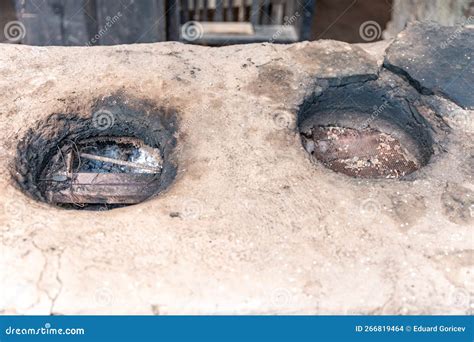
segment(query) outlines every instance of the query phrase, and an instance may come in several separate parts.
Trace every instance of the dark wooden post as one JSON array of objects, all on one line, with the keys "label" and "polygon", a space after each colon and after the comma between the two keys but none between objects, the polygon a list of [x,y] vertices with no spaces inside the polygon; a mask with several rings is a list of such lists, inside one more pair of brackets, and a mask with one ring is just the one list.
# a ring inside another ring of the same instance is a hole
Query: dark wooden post
[{"label": "dark wooden post", "polygon": [[88,21],[83,10],[90,0],[55,0],[25,1],[15,0],[17,18],[22,22],[26,30],[22,43],[34,45],[86,45],[89,40],[88,29]]},{"label": "dark wooden post", "polygon": [[142,0],[138,1],[128,0],[123,0],[119,1],[113,0],[96,0],[98,31],[100,45],[142,43],[164,41],[166,40],[165,30],[166,20],[164,0]]},{"label": "dark wooden post", "polygon": [[301,23],[299,39],[301,41],[305,40],[309,40],[311,33],[311,29],[312,21],[314,13],[316,0],[305,0],[302,5],[303,6],[302,10],[302,14],[303,18],[301,19]]}]

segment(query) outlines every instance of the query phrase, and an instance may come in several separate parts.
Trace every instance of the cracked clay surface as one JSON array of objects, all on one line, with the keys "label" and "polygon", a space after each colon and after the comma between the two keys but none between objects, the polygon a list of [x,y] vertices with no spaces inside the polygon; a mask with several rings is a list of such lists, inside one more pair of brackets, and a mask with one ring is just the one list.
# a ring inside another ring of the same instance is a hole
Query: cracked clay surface
[{"label": "cracked clay surface", "polygon": [[[473,288],[474,161],[472,93],[457,92],[458,86],[439,84],[444,78],[418,80],[427,91],[418,92],[412,85],[415,78],[430,74],[422,70],[409,75],[411,66],[399,53],[398,47],[417,43],[406,40],[434,34],[431,25],[424,31],[423,26],[414,25],[392,42],[353,45],[334,41],[305,42],[291,45],[258,44],[213,48],[166,43],[103,47],[39,47],[0,45],[0,225],[0,312],[6,314],[470,314]],[[177,173],[173,183],[159,195],[140,204],[102,212],[64,210],[36,201],[21,191],[14,180],[16,147],[29,129],[56,112],[91,118],[94,103],[115,93],[123,102],[140,100],[177,111],[176,150]],[[311,158],[303,147],[296,124],[298,108],[309,97],[335,87],[381,81],[387,87],[407,89],[403,97],[425,117],[434,140],[433,154],[428,164],[403,179],[356,179],[330,170]],[[454,55],[458,46],[465,57],[472,58],[472,29],[467,28],[445,47]],[[447,72],[462,73],[462,84],[474,84],[471,70],[459,70],[457,62]],[[432,68],[429,55],[409,63]]]}]

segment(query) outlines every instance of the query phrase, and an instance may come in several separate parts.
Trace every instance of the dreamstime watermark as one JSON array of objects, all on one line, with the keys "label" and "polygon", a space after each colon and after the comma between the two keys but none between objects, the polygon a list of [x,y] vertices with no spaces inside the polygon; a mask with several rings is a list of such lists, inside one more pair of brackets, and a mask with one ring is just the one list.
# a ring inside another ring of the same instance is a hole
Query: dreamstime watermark
[{"label": "dreamstime watermark", "polygon": [[191,219],[195,219],[199,218],[203,210],[202,204],[199,200],[191,198],[184,200],[183,205],[181,210],[181,214],[183,218]]},{"label": "dreamstime watermark", "polygon": [[292,295],[291,291],[285,288],[276,288],[271,292],[270,297],[272,304],[278,307],[283,307],[287,306],[291,303],[293,295]]},{"label": "dreamstime watermark", "polygon": [[287,111],[278,111],[273,114],[273,121],[277,129],[282,129],[291,128],[294,124],[295,119],[293,114]]},{"label": "dreamstime watermark", "polygon": [[114,296],[112,291],[107,287],[101,287],[96,290],[95,295],[95,301],[99,306],[104,307],[110,306],[114,301]]},{"label": "dreamstime watermark", "polygon": [[4,30],[4,35],[6,39],[10,42],[19,42],[25,38],[26,34],[26,28],[24,24],[20,21],[10,21],[5,25]]},{"label": "dreamstime watermark", "polygon": [[382,34],[382,30],[380,25],[375,21],[364,21],[359,28],[359,34],[362,39],[367,42],[371,42],[381,38]]},{"label": "dreamstime watermark", "polygon": [[300,14],[297,10],[295,13],[295,14],[288,18],[289,17],[285,17],[283,25],[274,33],[269,41],[269,43],[274,43],[276,39],[278,39],[282,34],[285,28],[289,26],[293,26],[297,20],[300,16]]},{"label": "dreamstime watermark", "polygon": [[112,17],[106,17],[106,22],[104,26],[88,41],[86,45],[89,46],[95,45],[101,38],[105,36],[112,26],[116,24],[121,18],[124,15],[119,11],[118,10],[117,14]]},{"label": "dreamstime watermark", "polygon": [[24,203],[16,200],[10,200],[5,202],[3,206],[5,214],[6,214],[14,218],[21,219],[26,211],[26,207]]},{"label": "dreamstime watermark", "polygon": [[372,218],[376,216],[380,213],[381,209],[380,203],[371,198],[370,198],[363,201],[360,206],[360,211],[362,215]]},{"label": "dreamstime watermark", "polygon": [[85,328],[53,328],[50,323],[45,323],[44,327],[34,328],[17,328],[10,326],[5,329],[5,334],[8,335],[85,335]]},{"label": "dreamstime watermark", "polygon": [[181,36],[184,40],[189,41],[194,41],[202,38],[204,33],[204,29],[202,24],[196,21],[189,21],[182,25],[181,30]]},{"label": "dreamstime watermark", "polygon": [[96,129],[101,130],[105,130],[110,128],[114,125],[115,119],[114,114],[108,110],[102,109],[99,110],[93,113],[92,119],[93,125]]},{"label": "dreamstime watermark", "polygon": [[474,120],[468,111],[464,111],[464,110],[459,109],[453,111],[446,116],[452,126],[456,128],[461,129],[465,131],[474,131]]},{"label": "dreamstime watermark", "polygon": [[367,127],[385,111],[389,104],[389,102],[388,100],[384,100],[384,102],[379,106],[374,106],[371,114],[363,123],[361,127],[361,129]]},{"label": "dreamstime watermark", "polygon": [[455,307],[468,308],[469,308],[471,301],[471,297],[469,293],[469,292],[464,289],[460,288],[456,288],[451,294],[451,302]]},{"label": "dreamstime watermark", "polygon": [[[382,104],[373,106],[373,110],[368,118],[364,121],[360,127],[360,129],[366,128],[367,127],[383,113],[384,113],[391,104],[391,103],[388,99],[384,99]],[[394,97],[402,96],[402,88],[397,88],[391,93],[391,98],[396,98]]]},{"label": "dreamstime watermark", "polygon": [[454,31],[454,33],[449,36],[447,40],[443,41],[440,46],[443,49],[447,48],[454,40],[456,40],[463,31],[464,30],[464,26],[470,25],[474,23],[474,16],[469,16],[464,23]]}]

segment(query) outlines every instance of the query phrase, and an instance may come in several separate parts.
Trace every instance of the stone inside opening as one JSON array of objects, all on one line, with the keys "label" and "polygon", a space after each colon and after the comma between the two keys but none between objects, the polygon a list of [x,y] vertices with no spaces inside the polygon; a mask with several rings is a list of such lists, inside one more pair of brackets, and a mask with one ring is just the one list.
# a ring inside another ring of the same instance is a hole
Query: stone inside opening
[{"label": "stone inside opening", "polygon": [[298,126],[304,148],[309,154],[329,169],[356,178],[379,178],[396,179],[408,176],[428,163],[433,152],[432,147],[433,142],[429,130],[429,124],[417,111],[408,99],[398,96],[391,96],[383,89],[378,89],[369,83],[329,88],[321,94],[311,96],[301,107],[298,116]]}]

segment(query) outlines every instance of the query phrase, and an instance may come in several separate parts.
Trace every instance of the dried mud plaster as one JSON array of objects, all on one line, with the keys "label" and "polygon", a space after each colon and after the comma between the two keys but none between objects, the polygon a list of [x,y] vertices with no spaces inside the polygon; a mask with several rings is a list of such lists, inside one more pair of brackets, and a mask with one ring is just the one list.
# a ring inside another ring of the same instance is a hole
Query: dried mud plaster
[{"label": "dried mud plaster", "polygon": [[[471,102],[472,69],[462,69],[472,57],[471,29],[415,26],[410,27],[393,42],[354,45],[333,41],[303,42],[289,45],[255,44],[213,48],[170,43],[85,48],[37,47],[0,45],[0,157],[0,186],[0,312],[11,314],[363,314],[472,314],[473,253],[472,248],[474,135]],[[158,150],[163,166],[154,196],[139,204],[103,211],[65,210],[43,203],[44,195],[37,181],[51,157],[66,140],[79,141],[94,137],[133,137]],[[354,164],[341,153],[367,154],[378,158],[399,147],[408,161],[398,176],[390,164],[364,177],[352,177],[323,165],[334,156]],[[105,131],[94,128],[93,114],[102,109],[113,114],[115,124]],[[310,151],[328,132],[348,143],[326,139],[327,154],[310,156],[302,144]],[[422,51],[440,47],[457,30],[464,32],[451,39],[441,55],[456,57],[443,63],[436,53]],[[404,69],[422,88],[413,87],[405,75],[386,70],[389,65]],[[362,136],[369,143],[351,151]]]}]

